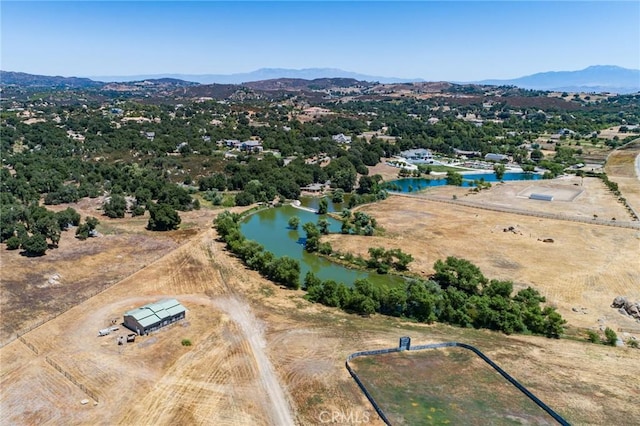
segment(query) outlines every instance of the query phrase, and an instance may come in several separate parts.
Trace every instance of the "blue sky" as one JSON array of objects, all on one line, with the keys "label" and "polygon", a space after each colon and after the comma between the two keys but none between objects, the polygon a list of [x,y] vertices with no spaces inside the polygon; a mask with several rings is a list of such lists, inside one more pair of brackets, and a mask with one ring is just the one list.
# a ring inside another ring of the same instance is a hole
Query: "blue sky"
[{"label": "blue sky", "polygon": [[640,69],[640,2],[578,1],[485,1],[342,2],[338,1],[236,2],[205,1],[189,2],[154,1],[136,2],[53,1],[43,2],[1,0],[0,5],[1,42],[0,69],[38,74],[73,76],[93,76],[173,73],[192,74],[222,74],[246,72],[265,67],[290,68],[328,67],[380,76],[435,80],[468,81],[492,78],[512,78],[544,71],[581,69],[591,65],[615,65]]}]

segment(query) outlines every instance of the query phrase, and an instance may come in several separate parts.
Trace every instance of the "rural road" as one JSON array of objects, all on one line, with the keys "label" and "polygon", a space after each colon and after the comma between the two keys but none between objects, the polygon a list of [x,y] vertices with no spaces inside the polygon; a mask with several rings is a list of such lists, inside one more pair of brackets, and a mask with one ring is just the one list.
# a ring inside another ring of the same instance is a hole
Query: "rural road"
[{"label": "rural road", "polygon": [[225,312],[239,326],[248,342],[254,356],[257,366],[261,384],[269,398],[271,402],[270,407],[271,424],[282,426],[295,425],[287,399],[275,373],[272,365],[265,352],[266,343],[263,336],[263,325],[254,317],[248,304],[237,296],[225,296],[214,300],[215,306]]}]

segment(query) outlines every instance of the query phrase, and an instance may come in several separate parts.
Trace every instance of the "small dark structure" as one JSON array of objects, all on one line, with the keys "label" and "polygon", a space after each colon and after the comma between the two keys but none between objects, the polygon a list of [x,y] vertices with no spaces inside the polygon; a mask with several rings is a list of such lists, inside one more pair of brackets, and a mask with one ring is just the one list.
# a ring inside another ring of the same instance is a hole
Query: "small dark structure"
[{"label": "small dark structure", "polygon": [[124,326],[125,326],[139,335],[144,335],[150,332],[185,318],[186,310],[176,299],[166,299],[143,306],[127,312],[124,315]]},{"label": "small dark structure", "polygon": [[399,342],[399,350],[401,351],[406,350],[410,350],[411,338],[407,336],[403,336],[405,337],[400,337]]},{"label": "small dark structure", "polygon": [[136,334],[134,333],[130,333],[132,334],[128,334],[127,337],[126,341],[129,343],[131,342],[135,342],[135,340]]}]

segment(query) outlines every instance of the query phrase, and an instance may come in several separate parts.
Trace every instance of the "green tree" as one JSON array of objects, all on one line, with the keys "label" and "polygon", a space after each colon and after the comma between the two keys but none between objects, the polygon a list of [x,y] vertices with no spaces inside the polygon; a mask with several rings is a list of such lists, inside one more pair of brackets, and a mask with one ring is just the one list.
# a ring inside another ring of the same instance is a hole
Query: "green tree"
[{"label": "green tree", "polygon": [[318,211],[317,213],[321,215],[326,214],[328,210],[328,201],[326,197],[324,197],[320,200],[319,205]]},{"label": "green tree", "polygon": [[35,234],[23,240],[22,246],[27,256],[41,256],[45,254],[48,247],[46,240],[44,236],[40,234]]},{"label": "green tree", "polygon": [[344,190],[337,188],[332,191],[332,202],[335,203],[340,203],[344,202]]},{"label": "green tree", "polygon": [[292,216],[288,221],[288,227],[291,229],[298,229],[300,222],[300,220],[298,216]]},{"label": "green tree", "polygon": [[6,240],[6,245],[8,250],[14,250],[19,249],[22,243],[20,239],[15,235]]},{"label": "green tree", "polygon": [[437,260],[434,265],[435,273],[433,279],[444,289],[450,286],[461,290],[470,295],[475,294],[479,294],[483,286],[487,283],[487,279],[482,273],[479,268],[467,260],[450,256],[444,262]]},{"label": "green tree", "polygon": [[564,332],[564,327],[566,322],[558,312],[556,312],[554,308],[546,306],[543,312],[544,317],[545,315],[544,326],[544,336],[552,338],[559,338]]},{"label": "green tree", "polygon": [[605,340],[606,344],[612,346],[616,346],[618,338],[617,335],[614,330],[608,327],[606,327],[604,332],[605,334]]},{"label": "green tree", "polygon": [[300,285],[299,283],[300,265],[298,261],[287,256],[282,257],[274,260],[269,267],[268,279],[269,278],[275,282],[280,283],[289,288],[295,289],[299,289]]},{"label": "green tree", "polygon": [[105,215],[111,218],[124,218],[126,210],[126,202],[125,198],[121,195],[112,193],[110,197],[103,205],[103,210]]},{"label": "green tree", "polygon": [[535,149],[531,152],[530,156],[531,160],[535,162],[538,162],[544,158],[544,155],[540,149]]},{"label": "green tree", "polygon": [[242,192],[237,193],[235,197],[235,204],[238,206],[247,206],[252,204],[255,202],[255,198],[251,193],[244,191],[240,191]]},{"label": "green tree", "polygon": [[61,233],[60,227],[56,219],[54,214],[49,214],[39,218],[36,222],[34,229],[35,232],[42,235],[46,238],[49,238],[54,246],[57,246],[59,242]]},{"label": "green tree", "polygon": [[303,288],[304,290],[308,290],[315,287],[319,287],[322,285],[322,281],[312,272],[308,271],[305,276],[303,284]]},{"label": "green tree", "polygon": [[598,343],[600,339],[598,333],[592,330],[588,330],[587,333],[587,339],[592,343]]},{"label": "green tree", "polygon": [[320,233],[325,235],[329,234],[329,230],[330,222],[325,218],[321,218],[320,220],[319,218],[317,225]]},{"label": "green tree", "polygon": [[493,167],[493,169],[496,175],[497,180],[502,180],[506,171],[506,166],[503,164],[495,164]]},{"label": "green tree", "polygon": [[319,249],[320,239],[320,232],[315,224],[311,222],[308,222],[303,225],[303,229],[306,233],[305,250],[309,252],[314,252]]},{"label": "green tree", "polygon": [[70,226],[78,226],[81,220],[81,215],[74,209],[70,207],[62,211],[55,213],[55,217],[61,230],[66,230]]},{"label": "green tree", "polygon": [[177,211],[169,205],[165,204],[153,204],[150,209],[150,217],[148,222],[147,229],[155,231],[164,231],[177,229],[181,221],[181,219]]},{"label": "green tree", "polygon": [[458,186],[462,186],[463,182],[463,177],[460,173],[452,171],[447,171],[446,177],[446,181],[448,185]]}]

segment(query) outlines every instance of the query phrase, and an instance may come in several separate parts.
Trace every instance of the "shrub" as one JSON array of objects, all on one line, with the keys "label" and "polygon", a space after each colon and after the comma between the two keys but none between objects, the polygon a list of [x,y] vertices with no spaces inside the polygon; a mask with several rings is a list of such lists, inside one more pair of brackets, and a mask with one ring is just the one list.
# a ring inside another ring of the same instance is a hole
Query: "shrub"
[{"label": "shrub", "polygon": [[606,344],[612,346],[616,346],[617,339],[618,339],[617,335],[614,330],[608,327],[605,330],[605,339]]},{"label": "shrub", "polygon": [[588,330],[587,333],[587,339],[592,343],[598,343],[599,341],[599,334],[592,330]]},{"label": "shrub", "polygon": [[6,242],[7,250],[16,250],[21,247],[22,241],[17,236],[11,236]]},{"label": "shrub", "polygon": [[185,339],[187,338],[183,339],[182,338],[181,344],[186,347],[191,346],[192,346],[192,343],[190,339]]}]

